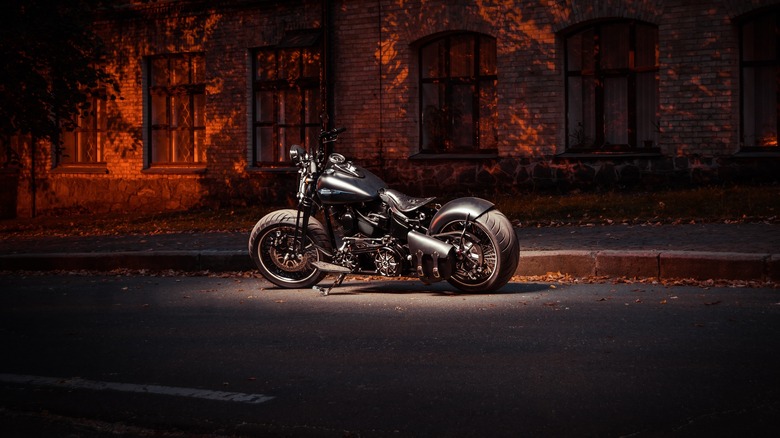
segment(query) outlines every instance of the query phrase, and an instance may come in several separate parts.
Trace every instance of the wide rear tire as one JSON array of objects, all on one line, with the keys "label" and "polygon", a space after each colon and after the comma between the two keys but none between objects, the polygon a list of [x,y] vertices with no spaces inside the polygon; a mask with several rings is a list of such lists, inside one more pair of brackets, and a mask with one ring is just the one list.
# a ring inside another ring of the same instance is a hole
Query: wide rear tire
[{"label": "wide rear tire", "polygon": [[[455,273],[447,280],[452,285],[465,292],[476,293],[487,293],[495,291],[506,285],[516,271],[519,261],[519,241],[511,223],[505,215],[498,210],[492,209],[467,224],[462,220],[454,221],[447,224],[441,229],[440,233],[448,233],[459,236],[447,240],[458,249],[458,256]],[[465,225],[466,232],[462,233]]]},{"label": "wide rear tire", "polygon": [[251,232],[248,244],[250,255],[261,274],[267,279],[278,286],[285,288],[308,288],[318,283],[326,274],[313,266],[312,262],[322,260],[324,256],[318,247],[330,251],[331,245],[324,227],[314,216],[309,219],[303,251],[293,252],[296,223],[297,211],[292,209],[285,209],[269,213],[258,221]]}]

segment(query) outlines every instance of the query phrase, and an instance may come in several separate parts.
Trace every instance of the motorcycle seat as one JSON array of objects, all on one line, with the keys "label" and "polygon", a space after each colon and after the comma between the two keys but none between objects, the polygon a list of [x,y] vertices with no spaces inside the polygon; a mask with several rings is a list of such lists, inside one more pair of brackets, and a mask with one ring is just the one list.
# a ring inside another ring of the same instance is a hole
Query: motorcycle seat
[{"label": "motorcycle seat", "polygon": [[386,203],[400,212],[407,213],[427,204],[435,199],[436,197],[418,198],[407,195],[393,189],[382,189],[379,193],[380,198]]}]

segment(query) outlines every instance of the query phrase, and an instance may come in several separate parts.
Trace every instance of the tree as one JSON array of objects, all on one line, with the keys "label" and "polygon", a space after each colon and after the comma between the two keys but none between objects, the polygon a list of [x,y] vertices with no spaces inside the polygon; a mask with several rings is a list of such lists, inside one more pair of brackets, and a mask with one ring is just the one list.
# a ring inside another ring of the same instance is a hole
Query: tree
[{"label": "tree", "polygon": [[90,93],[101,87],[107,87],[113,96],[118,90],[118,86],[104,67],[105,54],[102,42],[92,29],[95,14],[102,5],[101,0],[11,0],[0,3],[0,134],[5,138],[16,134],[29,135],[36,139],[54,140],[62,128],[72,128],[77,112],[88,108]]}]

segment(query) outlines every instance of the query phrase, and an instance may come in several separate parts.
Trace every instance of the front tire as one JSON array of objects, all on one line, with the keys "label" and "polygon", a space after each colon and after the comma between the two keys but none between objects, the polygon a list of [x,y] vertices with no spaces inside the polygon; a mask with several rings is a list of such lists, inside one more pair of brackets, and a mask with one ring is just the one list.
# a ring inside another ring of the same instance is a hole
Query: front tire
[{"label": "front tire", "polygon": [[276,285],[285,288],[308,288],[318,283],[326,274],[313,266],[312,262],[321,260],[324,256],[318,247],[330,251],[330,244],[325,229],[321,223],[313,217],[309,218],[303,250],[294,251],[294,246],[297,210],[286,209],[269,213],[258,221],[251,232],[248,245],[251,258],[263,276]]},{"label": "front tire", "polygon": [[502,287],[509,281],[516,271],[519,260],[519,241],[511,223],[505,215],[498,210],[492,209],[474,220],[468,222],[461,220],[450,222],[443,227],[439,235],[446,233],[450,236],[447,241],[455,246],[457,253],[456,270],[448,280],[450,284],[463,291],[473,293],[477,292],[484,293],[492,292]]}]

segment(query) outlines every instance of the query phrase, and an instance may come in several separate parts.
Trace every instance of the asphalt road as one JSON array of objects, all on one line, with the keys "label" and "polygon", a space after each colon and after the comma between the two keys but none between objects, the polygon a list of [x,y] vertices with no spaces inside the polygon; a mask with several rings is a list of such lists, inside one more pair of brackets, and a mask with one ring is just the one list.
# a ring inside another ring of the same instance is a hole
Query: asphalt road
[{"label": "asphalt road", "polygon": [[0,339],[4,348],[0,364],[0,428],[6,436],[486,436],[757,436],[775,429],[780,408],[780,292],[770,289],[671,287],[643,284],[562,285],[545,283],[511,283],[496,295],[453,294],[445,285],[424,286],[416,282],[352,282],[325,298],[310,290],[278,290],[261,280],[250,278],[8,275],[0,277]]}]

